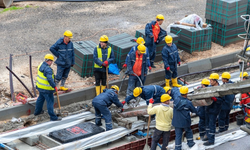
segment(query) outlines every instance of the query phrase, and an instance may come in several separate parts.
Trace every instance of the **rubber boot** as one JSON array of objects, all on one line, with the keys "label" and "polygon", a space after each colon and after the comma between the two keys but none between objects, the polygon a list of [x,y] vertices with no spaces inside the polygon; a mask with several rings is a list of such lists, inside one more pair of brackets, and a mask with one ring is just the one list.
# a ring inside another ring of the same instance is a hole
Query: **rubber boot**
[{"label": "rubber boot", "polygon": [[96,86],[96,95],[97,97],[100,93],[100,86]]},{"label": "rubber boot", "polygon": [[183,85],[179,85],[177,79],[178,78],[172,78],[172,86],[175,87],[181,87]]},{"label": "rubber boot", "polygon": [[101,93],[103,93],[103,90],[106,89],[106,86],[103,86],[102,84],[101,89]]},{"label": "rubber boot", "polygon": [[170,79],[165,79],[166,86],[169,87],[170,87],[170,83],[169,85],[170,82]]},{"label": "rubber boot", "polygon": [[65,86],[60,86],[60,88],[59,89],[63,91],[67,91],[69,89],[64,87]]}]

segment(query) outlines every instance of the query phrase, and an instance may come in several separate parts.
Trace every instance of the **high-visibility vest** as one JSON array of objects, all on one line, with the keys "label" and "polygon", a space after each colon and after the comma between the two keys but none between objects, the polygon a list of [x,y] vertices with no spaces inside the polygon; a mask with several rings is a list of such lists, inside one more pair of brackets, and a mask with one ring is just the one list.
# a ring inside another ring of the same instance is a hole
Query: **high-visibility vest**
[{"label": "high-visibility vest", "polygon": [[[97,45],[97,49],[98,59],[101,61],[103,61],[102,56],[102,49],[98,46]],[[111,47],[109,47],[108,50],[107,61],[110,57],[111,51]],[[94,66],[94,68],[102,68],[102,66],[99,66],[99,65],[95,63]]]},{"label": "high-visibility vest", "polygon": [[[42,63],[38,66],[38,70],[37,79],[36,86],[41,89],[48,90],[54,90],[54,89],[49,83],[47,79],[47,77],[45,77],[43,72],[39,71],[40,67],[41,67]],[[52,77],[54,80],[54,74],[52,69]]]}]

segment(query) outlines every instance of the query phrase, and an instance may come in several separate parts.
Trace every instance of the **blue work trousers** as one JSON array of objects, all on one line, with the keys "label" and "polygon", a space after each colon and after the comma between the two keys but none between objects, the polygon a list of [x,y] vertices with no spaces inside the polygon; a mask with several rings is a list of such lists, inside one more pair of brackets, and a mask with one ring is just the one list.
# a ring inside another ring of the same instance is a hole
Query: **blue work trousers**
[{"label": "blue work trousers", "polygon": [[[138,77],[131,75],[130,74],[128,82],[128,86],[126,96],[129,96],[133,94],[133,90],[137,87],[140,87],[144,85],[141,85],[140,81],[139,81]],[[141,76],[139,76],[139,77],[142,81]],[[142,82],[144,82],[143,80]]]},{"label": "blue work trousers", "polygon": [[204,137],[206,133],[206,119],[204,117],[200,117],[199,124],[199,133],[200,137]]},{"label": "blue work trousers", "polygon": [[210,143],[214,143],[215,139],[216,125],[216,121],[218,114],[209,113],[207,116],[208,117],[207,121],[208,120],[206,129],[206,133],[208,138],[208,140]]},{"label": "blue work trousers", "polygon": [[221,110],[219,116],[218,120],[219,128],[219,132],[227,131],[229,126],[229,118],[230,110]]},{"label": "blue work trousers", "polygon": [[57,73],[55,78],[58,82],[63,79],[64,80],[66,80],[70,71],[70,67],[66,68],[62,66],[58,65],[57,66]]},{"label": "blue work trousers", "polygon": [[170,71],[166,70],[166,67],[165,70],[165,79],[167,79],[176,78],[177,76],[177,65],[170,65]]},{"label": "blue work trousers", "polygon": [[149,51],[149,55],[151,66],[155,63],[154,62],[156,54],[156,45],[154,44],[150,45],[147,46],[147,47]]},{"label": "blue work trousers", "polygon": [[103,105],[99,105],[101,104],[94,102],[92,103],[95,109],[95,113],[96,119],[95,117],[95,122],[97,126],[101,126],[102,125],[101,120],[101,115],[103,115],[103,117],[105,120],[106,127],[106,131],[111,130],[112,130],[112,117],[110,112],[107,106]]},{"label": "blue work trousers", "polygon": [[58,118],[54,112],[54,107],[53,109],[54,102],[54,98],[53,93],[48,93],[40,92],[39,95],[39,97],[37,98],[35,110],[34,115],[39,115],[42,111],[44,102],[46,99],[48,113],[50,116],[50,120],[53,121],[58,119]]},{"label": "blue work trousers", "polygon": [[175,150],[181,150],[182,148],[182,138],[183,130],[185,130],[186,134],[187,143],[189,147],[191,147],[196,144],[194,143],[193,138],[193,134],[191,128],[192,127],[180,128],[176,128],[175,126],[175,136],[176,134],[175,141]]}]

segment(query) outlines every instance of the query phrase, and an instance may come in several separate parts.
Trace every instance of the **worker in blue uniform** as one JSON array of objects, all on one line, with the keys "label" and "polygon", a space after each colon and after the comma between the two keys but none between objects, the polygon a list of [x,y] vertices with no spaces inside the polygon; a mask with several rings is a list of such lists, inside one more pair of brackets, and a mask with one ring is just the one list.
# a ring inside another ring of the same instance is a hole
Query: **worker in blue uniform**
[{"label": "worker in blue uniform", "polygon": [[[206,124],[206,130],[207,138],[204,138],[203,141],[208,141],[202,144],[206,146],[213,145],[214,145],[215,140],[216,124],[216,120],[218,116],[220,111],[221,111],[221,106],[224,100],[224,97],[212,97],[213,103],[211,105],[207,106],[206,110],[206,114],[209,114],[205,117],[208,117]],[[209,78],[210,80],[210,86],[219,86],[218,79],[219,79],[219,75],[216,73],[212,73]]]},{"label": "worker in blue uniform", "polygon": [[163,48],[162,51],[162,58],[164,63],[165,73],[165,78],[166,86],[170,86],[170,80],[172,77],[172,86],[175,87],[180,87],[183,85],[179,85],[177,79],[177,65],[178,63],[180,67],[181,61],[179,55],[178,50],[176,46],[173,42],[173,40],[171,36],[169,35],[165,37],[165,40],[166,44]]},{"label": "worker in blue uniform", "polygon": [[194,146],[195,144],[195,142],[193,140],[193,135],[191,127],[191,119],[190,112],[198,114],[196,109],[192,104],[192,102],[188,99],[187,98],[188,91],[188,87],[184,86],[180,88],[180,90],[181,96],[174,100],[173,117],[172,124],[175,128],[175,133],[176,137],[175,138],[175,150],[181,150],[182,148],[182,137],[183,131],[184,129],[186,133],[187,143],[190,148]]},{"label": "worker in blue uniform", "polygon": [[[235,95],[233,94],[229,95],[224,96],[225,99],[222,104],[220,113],[219,114],[218,122],[219,126],[219,132],[223,132],[228,130],[229,124],[229,116],[231,108],[232,108],[235,97]],[[223,84],[227,84],[234,83],[230,80],[231,76],[229,72],[224,72],[222,75],[222,80]]]},{"label": "worker in blue uniform", "polygon": [[168,94],[173,98],[169,101],[174,101],[176,99],[180,96],[181,96],[179,88],[175,87],[172,88],[168,86],[165,86],[164,89],[167,95]]},{"label": "worker in blue uniform", "polygon": [[110,87],[112,88],[110,89],[105,89],[104,88],[103,93],[100,94],[93,99],[92,104],[94,106],[95,112],[95,116],[96,116],[95,120],[95,124],[98,126],[102,126],[101,119],[101,115],[103,115],[103,117],[105,120],[106,127],[106,131],[111,130],[112,128],[112,118],[111,114],[109,110],[109,107],[114,103],[117,107],[122,108],[123,108],[123,104],[119,101],[118,96],[119,87],[115,85],[114,85]]}]

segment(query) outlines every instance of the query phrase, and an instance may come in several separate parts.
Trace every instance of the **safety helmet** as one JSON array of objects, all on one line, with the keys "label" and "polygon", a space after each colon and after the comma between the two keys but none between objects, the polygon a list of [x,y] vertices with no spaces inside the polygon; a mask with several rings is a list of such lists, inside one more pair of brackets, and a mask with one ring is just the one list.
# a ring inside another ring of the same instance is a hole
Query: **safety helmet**
[{"label": "safety helmet", "polygon": [[229,72],[223,72],[222,74],[222,78],[229,79],[231,78],[231,76]]},{"label": "safety helmet", "polygon": [[180,89],[180,93],[183,94],[187,94],[188,92],[188,87],[186,86],[182,86]]},{"label": "safety helmet", "polygon": [[156,19],[160,20],[164,20],[164,16],[162,14],[158,14],[156,17]]},{"label": "safety helmet", "polygon": [[142,88],[140,87],[136,87],[133,91],[133,93],[134,97],[138,97],[142,92]]},{"label": "safety helmet", "polygon": [[52,54],[46,54],[44,58],[45,59],[54,61],[54,58]]},{"label": "safety helmet", "polygon": [[167,86],[165,86],[164,89],[166,93],[171,89],[173,89],[171,87]]},{"label": "safety helmet", "polygon": [[137,38],[136,42],[138,45],[141,44],[145,44],[145,40],[141,37]]},{"label": "safety helmet", "polygon": [[[243,72],[243,77],[248,77],[249,76],[247,72]],[[240,72],[240,76],[238,77],[242,77],[242,72]]]},{"label": "safety helmet", "polygon": [[218,80],[219,78],[219,74],[215,73],[212,73],[209,78],[210,79],[214,79]]},{"label": "safety helmet", "polygon": [[99,41],[102,42],[108,42],[109,40],[108,36],[107,35],[103,35],[101,36]]},{"label": "safety helmet", "polygon": [[163,94],[161,97],[161,102],[165,102],[173,98],[167,94]]},{"label": "safety helmet", "polygon": [[113,89],[117,91],[119,91],[119,87],[117,85],[113,85],[112,84],[111,89]]},{"label": "safety helmet", "polygon": [[140,46],[139,44],[137,48],[140,52],[141,53],[143,54],[146,53],[146,46],[144,44],[140,44]]},{"label": "safety helmet", "polygon": [[248,57],[250,57],[250,45],[246,50],[245,55]]},{"label": "safety helmet", "polygon": [[205,80],[204,78],[201,82],[201,84],[205,85],[209,85],[210,83],[210,81],[209,80],[205,78]]},{"label": "safety helmet", "polygon": [[66,30],[64,33],[64,36],[71,38],[73,38],[73,34],[70,30]]},{"label": "safety helmet", "polygon": [[172,39],[173,40],[171,36],[169,35],[168,34],[165,38],[165,42],[168,44],[172,43]]},{"label": "safety helmet", "polygon": [[250,50],[250,46],[245,50],[248,51]]}]

